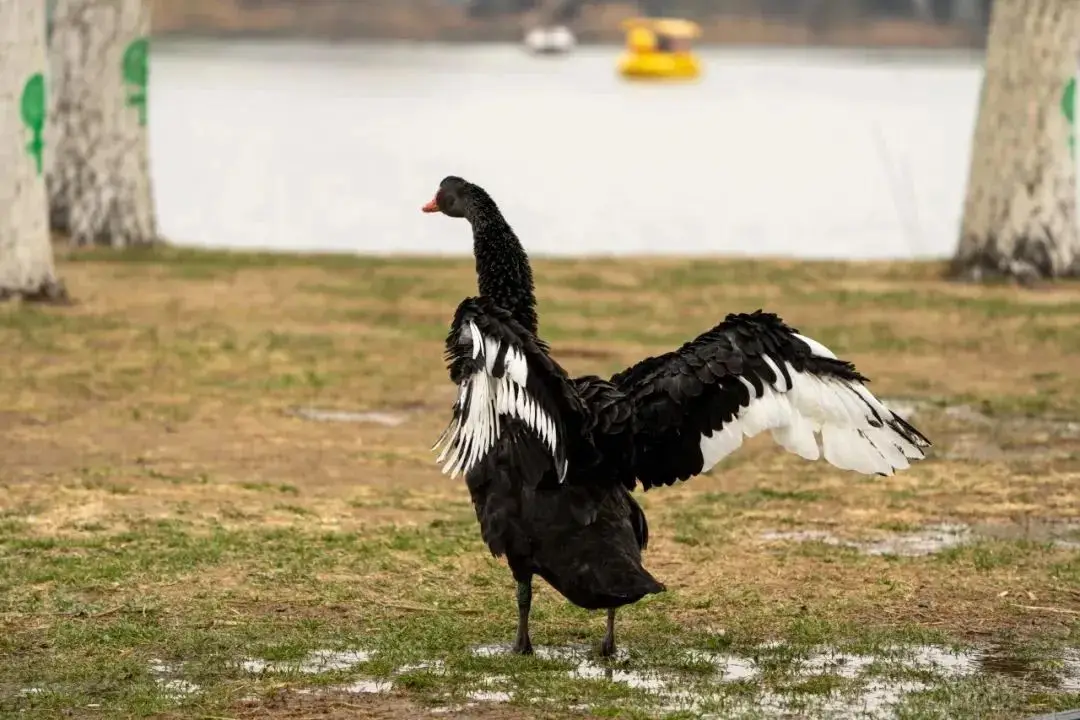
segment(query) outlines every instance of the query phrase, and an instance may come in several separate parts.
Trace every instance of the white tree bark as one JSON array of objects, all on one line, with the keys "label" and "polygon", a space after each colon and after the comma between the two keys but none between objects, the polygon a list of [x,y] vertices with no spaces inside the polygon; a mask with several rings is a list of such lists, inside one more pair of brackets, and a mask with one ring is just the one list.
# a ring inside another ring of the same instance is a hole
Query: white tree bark
[{"label": "white tree bark", "polygon": [[30,300],[60,301],[67,298],[63,286],[56,278],[49,232],[47,202],[42,163],[42,137],[46,114],[44,74],[46,64],[44,4],[38,0],[0,0],[0,300],[18,296]]},{"label": "white tree bark", "polygon": [[1067,85],[1076,74],[1080,36],[1080,0],[996,0],[993,6],[985,62],[985,73],[974,139],[960,240],[953,262],[953,275],[965,279],[1007,277],[1023,281],[1064,276],[1080,272],[1080,234],[1077,227],[1076,168],[1071,146],[1071,125],[1061,102]]},{"label": "white tree bark", "polygon": [[150,12],[148,0],[57,0],[49,54],[51,76],[50,119],[46,140],[52,149],[47,169],[52,228],[68,233],[75,245],[101,244],[117,247],[156,242],[157,231],[149,169],[146,117]]}]

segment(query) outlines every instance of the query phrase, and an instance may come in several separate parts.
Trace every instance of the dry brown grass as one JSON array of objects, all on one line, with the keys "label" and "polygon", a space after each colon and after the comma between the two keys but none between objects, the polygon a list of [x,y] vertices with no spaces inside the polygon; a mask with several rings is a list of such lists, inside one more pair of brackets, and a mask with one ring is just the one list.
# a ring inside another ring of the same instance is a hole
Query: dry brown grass
[{"label": "dry brown grass", "polygon": [[[79,304],[69,309],[0,307],[0,342],[7,352],[0,382],[0,511],[19,571],[3,580],[14,594],[0,609],[29,675],[42,666],[32,641],[61,631],[60,605],[80,602],[93,613],[151,603],[159,617],[183,627],[213,602],[247,627],[283,611],[292,622],[421,623],[454,607],[463,619],[492,617],[500,629],[511,624],[509,578],[479,545],[463,485],[440,476],[427,449],[445,424],[453,394],[441,360],[441,341],[456,302],[476,288],[470,262],[272,257],[157,250],[153,254],[79,255],[61,261],[60,271]],[[1038,291],[944,283],[935,264],[605,260],[536,263],[542,332],[570,373],[608,373],[690,338],[732,312],[767,308],[858,364],[879,396],[922,400],[916,422],[936,443],[931,459],[893,478],[866,479],[784,454],[764,439],[755,440],[708,477],[642,495],[654,531],[646,565],[672,589],[665,600],[625,613],[628,637],[641,643],[661,616],[689,633],[728,627],[748,638],[783,634],[805,617],[832,627],[919,628],[962,640],[1071,638],[1080,612],[1080,569],[1071,550],[1046,545],[1048,521],[1080,520],[1080,432],[1059,421],[1080,411],[1080,286],[1064,285]],[[94,557],[116,537],[154,547],[182,543],[224,543],[232,549],[143,574],[113,586],[44,573],[19,547],[44,547],[42,556]],[[866,541],[942,520],[984,527],[979,543],[928,558],[892,560],[818,543],[768,542],[760,536],[770,530],[827,530],[839,539]],[[228,542],[292,532],[286,554],[324,537],[355,537],[381,550],[364,562],[333,546],[310,568],[310,580],[260,581],[282,571],[254,548],[239,551]],[[407,420],[398,427],[305,420],[289,412],[297,406],[400,412]],[[567,638],[591,630],[546,589],[537,602],[550,610],[535,632]],[[985,415],[946,413],[957,404],[969,404]],[[218,700],[235,705],[236,690]]]}]

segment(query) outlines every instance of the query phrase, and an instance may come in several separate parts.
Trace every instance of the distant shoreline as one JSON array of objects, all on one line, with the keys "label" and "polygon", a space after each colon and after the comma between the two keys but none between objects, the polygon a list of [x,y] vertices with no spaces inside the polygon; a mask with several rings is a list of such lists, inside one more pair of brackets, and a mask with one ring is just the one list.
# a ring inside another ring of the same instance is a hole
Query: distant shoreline
[{"label": "distant shoreline", "polygon": [[[527,28],[535,26],[539,18],[519,15],[480,20],[467,17],[462,9],[442,4],[426,8],[424,0],[397,0],[397,4],[386,6],[375,3],[362,13],[340,10],[321,12],[314,10],[301,12],[285,3],[271,11],[245,10],[221,0],[200,9],[202,2],[196,0],[183,6],[158,0],[154,17],[154,34],[161,37],[255,38],[336,41],[421,41],[451,43],[520,42]],[[756,17],[719,15],[695,19],[703,30],[698,46],[745,46],[869,48],[977,49],[985,46],[984,29],[954,24],[883,18],[858,18],[817,27],[804,23]],[[633,6],[610,4],[586,12],[570,26],[581,45],[621,44],[624,40],[620,22],[637,13]]]},{"label": "distant shoreline", "polygon": [[[163,40],[192,40],[297,41],[342,44],[360,42],[393,42],[425,44],[467,45],[521,43],[522,37],[517,34],[478,38],[454,36],[429,38],[404,37],[369,34],[339,34],[329,35],[291,31],[286,29],[250,30],[216,29],[154,31],[153,37]],[[702,38],[695,42],[695,47],[705,48],[746,47],[788,49],[808,48],[819,49],[912,50],[927,51],[982,51],[985,47],[984,43],[959,43],[937,42],[908,43],[902,42],[870,42],[870,38],[862,39],[855,33],[838,41],[821,40],[801,42],[757,39],[740,41]],[[622,47],[623,37],[577,37],[577,45],[592,47]]]}]

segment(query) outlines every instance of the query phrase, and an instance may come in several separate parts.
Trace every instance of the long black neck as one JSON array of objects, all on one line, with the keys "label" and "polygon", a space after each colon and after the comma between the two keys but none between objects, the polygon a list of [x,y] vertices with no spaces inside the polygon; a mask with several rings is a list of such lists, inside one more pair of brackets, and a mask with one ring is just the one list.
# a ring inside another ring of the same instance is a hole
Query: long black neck
[{"label": "long black neck", "polygon": [[474,188],[466,205],[466,216],[472,225],[474,237],[474,252],[480,293],[494,301],[501,307],[512,313],[516,320],[535,335],[538,328],[533,278],[527,254],[513,231],[490,196],[478,188]]}]

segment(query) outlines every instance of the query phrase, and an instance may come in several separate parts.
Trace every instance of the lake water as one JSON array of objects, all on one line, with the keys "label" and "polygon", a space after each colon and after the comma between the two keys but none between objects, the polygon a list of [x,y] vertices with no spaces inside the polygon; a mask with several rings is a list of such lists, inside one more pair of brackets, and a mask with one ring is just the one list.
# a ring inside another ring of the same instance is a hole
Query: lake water
[{"label": "lake water", "polygon": [[625,83],[613,71],[620,47],[586,47],[567,57],[532,57],[513,45],[319,44],[169,40],[155,46],[150,97],[151,158],[161,232],[175,243],[202,246],[375,253],[470,253],[470,237],[466,223],[419,212],[444,176],[457,173],[488,188],[532,254],[740,254],[849,258],[939,257],[951,254],[958,233],[981,75],[981,55],[974,53],[892,53],[843,50],[702,49],[705,72],[700,83],[655,85]]}]

